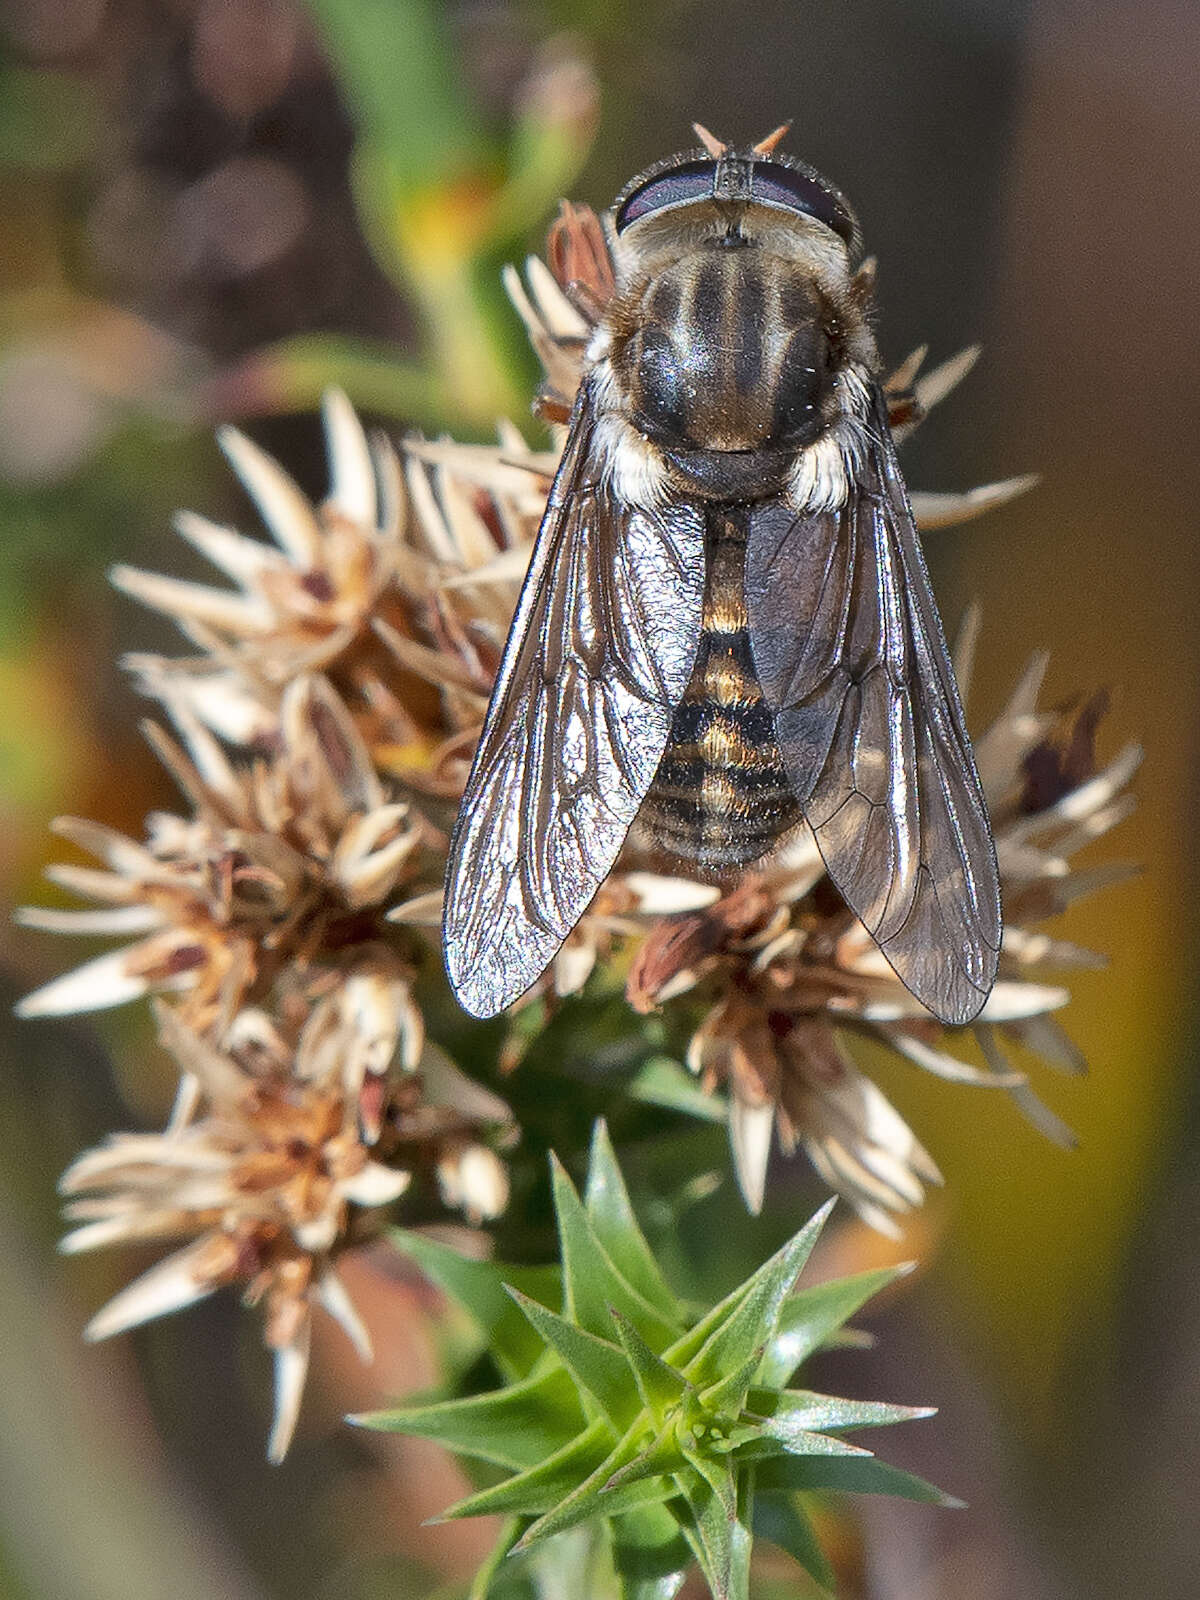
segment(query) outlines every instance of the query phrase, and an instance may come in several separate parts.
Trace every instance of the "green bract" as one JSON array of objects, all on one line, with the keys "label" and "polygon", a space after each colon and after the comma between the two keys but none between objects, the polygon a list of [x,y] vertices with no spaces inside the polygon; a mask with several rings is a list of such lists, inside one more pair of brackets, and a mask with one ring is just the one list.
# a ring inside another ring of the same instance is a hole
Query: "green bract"
[{"label": "green bract", "polygon": [[601,1527],[621,1593],[628,1600],[671,1600],[695,1559],[717,1600],[747,1600],[752,1539],[761,1534],[789,1552],[827,1589],[833,1578],[803,1507],[802,1492],[829,1489],[898,1495],[941,1504],[955,1504],[921,1479],[887,1466],[841,1436],[851,1430],[928,1416],[929,1410],[845,1400],[785,1386],[800,1363],[897,1272],[888,1268],[795,1291],[795,1284],[830,1210],[828,1205],[743,1284],[698,1320],[666,1284],[636,1220],[605,1126],[596,1126],[584,1200],[556,1161],[552,1175],[562,1269],[526,1269],[470,1260],[425,1237],[402,1232],[396,1241],[478,1324],[507,1384],[489,1393],[402,1408],[355,1419],[368,1426],[436,1439],[458,1453],[502,1469],[509,1475],[448,1509],[448,1518],[500,1513],[508,1518],[500,1544],[472,1591],[483,1597],[516,1556],[585,1522]]}]

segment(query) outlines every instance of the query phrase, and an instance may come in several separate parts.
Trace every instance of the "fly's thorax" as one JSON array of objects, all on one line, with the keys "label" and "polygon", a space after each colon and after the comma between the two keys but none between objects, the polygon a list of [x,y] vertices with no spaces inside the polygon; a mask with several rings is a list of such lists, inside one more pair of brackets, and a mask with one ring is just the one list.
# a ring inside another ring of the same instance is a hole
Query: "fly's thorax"
[{"label": "fly's thorax", "polygon": [[836,379],[842,364],[860,354],[862,315],[853,299],[815,274],[808,262],[783,257],[753,245],[724,246],[710,242],[683,254],[631,286],[614,309],[609,358],[622,409],[640,432],[668,453],[796,452],[815,442],[837,415]]}]

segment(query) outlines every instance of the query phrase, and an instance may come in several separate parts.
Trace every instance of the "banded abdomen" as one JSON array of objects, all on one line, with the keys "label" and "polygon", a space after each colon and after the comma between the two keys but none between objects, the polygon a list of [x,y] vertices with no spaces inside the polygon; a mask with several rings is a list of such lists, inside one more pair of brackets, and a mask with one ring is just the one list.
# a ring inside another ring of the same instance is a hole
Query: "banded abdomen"
[{"label": "banded abdomen", "polygon": [[781,833],[799,821],[799,808],[786,779],[775,738],[772,718],[757,680],[749,642],[744,595],[744,567],[749,509],[743,505],[711,505],[707,510],[707,572],[701,638],[689,686],[675,714],[667,746],[640,818],[653,844],[678,857],[715,869],[735,868],[758,859],[776,843]]}]

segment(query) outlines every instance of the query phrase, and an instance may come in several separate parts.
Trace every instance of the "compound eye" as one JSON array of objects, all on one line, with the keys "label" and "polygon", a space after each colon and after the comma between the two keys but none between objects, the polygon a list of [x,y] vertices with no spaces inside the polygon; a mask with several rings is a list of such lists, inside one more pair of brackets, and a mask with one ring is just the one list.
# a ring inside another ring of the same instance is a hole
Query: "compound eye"
[{"label": "compound eye", "polygon": [[829,191],[802,172],[781,165],[756,163],[753,172],[753,198],[756,202],[794,210],[811,216],[825,224],[849,245],[855,232],[854,222],[843,206]]},{"label": "compound eye", "polygon": [[618,210],[615,226],[618,234],[632,223],[647,214],[711,196],[716,162],[698,160],[680,165],[651,179],[631,193]]}]

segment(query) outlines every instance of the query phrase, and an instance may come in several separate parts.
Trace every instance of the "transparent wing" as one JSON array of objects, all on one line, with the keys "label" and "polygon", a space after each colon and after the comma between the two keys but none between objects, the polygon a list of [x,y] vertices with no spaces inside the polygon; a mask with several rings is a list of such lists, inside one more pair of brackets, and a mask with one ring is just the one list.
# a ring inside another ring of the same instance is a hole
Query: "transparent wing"
[{"label": "transparent wing", "polygon": [[610,870],[662,757],[675,708],[687,686],[700,635],[704,576],[703,515],[688,502],[653,512],[631,509],[614,497],[593,449],[594,423],[589,386],[585,383],[575,404],[563,459],[548,502],[451,842],[443,924],[446,969],[462,1006],[476,1016],[494,1015],[520,996],[542,973]]},{"label": "transparent wing", "polygon": [[753,515],[746,565],[746,594],[752,652],[765,697],[773,712],[781,758],[835,885],[866,926],[905,986],[942,1021],[963,1023],[977,1015],[995,979],[1001,930],[998,872],[988,817],[939,618],[888,428],[885,404],[876,394],[868,459],[844,507],[838,512],[799,516],[780,502],[767,503]]}]

